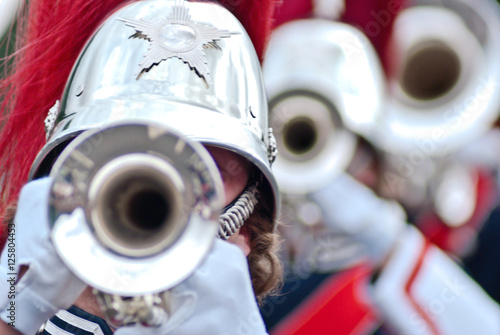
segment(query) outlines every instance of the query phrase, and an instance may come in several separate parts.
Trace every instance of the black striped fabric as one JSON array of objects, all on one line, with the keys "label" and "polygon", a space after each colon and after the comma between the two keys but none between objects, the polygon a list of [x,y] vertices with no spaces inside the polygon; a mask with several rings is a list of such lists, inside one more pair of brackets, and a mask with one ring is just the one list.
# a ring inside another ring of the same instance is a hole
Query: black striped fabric
[{"label": "black striped fabric", "polygon": [[48,321],[43,332],[40,334],[45,335],[71,335],[69,334],[78,335],[112,335],[113,332],[103,319],[82,310],[73,305],[67,310],[60,311]]}]

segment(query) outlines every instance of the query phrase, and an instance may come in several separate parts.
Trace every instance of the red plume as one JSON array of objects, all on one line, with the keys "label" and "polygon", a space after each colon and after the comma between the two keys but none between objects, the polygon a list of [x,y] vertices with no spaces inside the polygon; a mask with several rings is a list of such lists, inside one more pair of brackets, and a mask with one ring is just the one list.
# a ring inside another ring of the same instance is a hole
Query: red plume
[{"label": "red plume", "polygon": [[27,180],[28,172],[36,155],[45,143],[44,120],[48,111],[61,96],[63,89],[72,67],[83,45],[95,28],[111,10],[124,1],[122,0],[94,1],[68,1],[32,0],[18,21],[17,43],[20,47],[15,55],[14,72],[0,82],[0,88],[3,100],[0,107],[2,128],[0,135],[0,146],[2,153],[0,160],[0,172],[2,195],[0,213],[4,214],[5,207],[16,200],[20,189]]},{"label": "red plume", "polygon": [[[84,44],[96,28],[107,16],[121,5],[131,1],[117,0],[95,1],[87,0],[55,1],[51,0],[29,0],[28,6],[18,20],[17,43],[20,47],[14,56],[13,73],[0,81],[0,147],[2,151],[0,157],[0,219],[5,213],[5,209],[16,201],[22,185],[27,182],[29,170],[37,154],[45,143],[44,120],[49,110],[61,96],[69,74]],[[223,0],[219,2],[234,14],[248,31],[260,58],[269,37],[271,26],[271,19],[274,13],[274,4],[272,0]]]},{"label": "red plume", "polygon": [[342,20],[357,27],[366,34],[379,54],[382,64],[387,73],[389,71],[391,63],[391,51],[389,46],[389,42],[392,32],[393,24],[398,14],[407,6],[408,0],[351,0],[347,1],[345,11]]},{"label": "red plume", "polygon": [[273,26],[273,18],[278,5],[282,4],[282,0],[220,0],[219,2],[234,15],[242,24],[245,28],[253,43],[260,60],[262,61],[266,46],[269,40],[271,31]]}]

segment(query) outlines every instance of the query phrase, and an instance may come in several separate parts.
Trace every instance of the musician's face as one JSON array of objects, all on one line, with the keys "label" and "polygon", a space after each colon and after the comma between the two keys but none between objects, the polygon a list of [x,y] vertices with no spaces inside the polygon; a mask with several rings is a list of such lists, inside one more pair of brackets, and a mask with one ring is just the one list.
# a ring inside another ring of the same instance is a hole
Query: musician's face
[{"label": "musician's face", "polygon": [[249,176],[249,163],[241,156],[228,150],[211,146],[206,146],[207,150],[209,151],[217,165],[221,174],[222,180],[224,185],[225,197],[224,207],[232,202],[245,188],[247,184]]},{"label": "musician's face", "polygon": [[[226,206],[236,199],[243,191],[248,183],[250,166],[248,161],[241,156],[235,153],[218,147],[206,146],[207,150],[210,152],[220,171],[224,186],[225,196],[224,206]],[[237,232],[230,237],[228,241],[239,246],[247,256],[250,252],[249,241],[249,237],[238,230]]]}]

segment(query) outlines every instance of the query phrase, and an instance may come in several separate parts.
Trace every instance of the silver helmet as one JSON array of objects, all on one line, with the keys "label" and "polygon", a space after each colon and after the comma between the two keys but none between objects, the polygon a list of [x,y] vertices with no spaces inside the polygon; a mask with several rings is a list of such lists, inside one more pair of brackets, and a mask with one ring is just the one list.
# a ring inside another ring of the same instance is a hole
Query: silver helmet
[{"label": "silver helmet", "polygon": [[35,160],[30,173],[31,178],[46,174],[55,158],[65,145],[83,131],[104,126],[117,121],[143,121],[166,125],[191,140],[228,149],[245,157],[261,171],[264,178],[262,185],[272,196],[269,200],[275,217],[279,210],[279,192],[270,168],[276,153],[272,133],[268,126],[268,108],[259,61],[252,43],[241,23],[224,7],[211,3],[168,1],[151,0],[133,3],[120,9],[108,18],[85,46],[71,73],[62,98],[49,113],[45,123],[48,141]]}]

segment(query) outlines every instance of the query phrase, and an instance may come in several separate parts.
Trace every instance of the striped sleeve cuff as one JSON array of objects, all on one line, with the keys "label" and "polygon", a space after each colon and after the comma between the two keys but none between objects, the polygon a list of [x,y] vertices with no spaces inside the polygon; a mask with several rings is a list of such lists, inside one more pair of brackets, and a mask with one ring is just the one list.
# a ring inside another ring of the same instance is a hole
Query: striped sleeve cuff
[{"label": "striped sleeve cuff", "polygon": [[48,321],[43,332],[40,334],[45,335],[69,335],[73,334],[84,335],[112,335],[113,333],[111,329],[103,319],[84,311],[75,306],[71,306],[68,310],[61,310],[53,317]]}]

